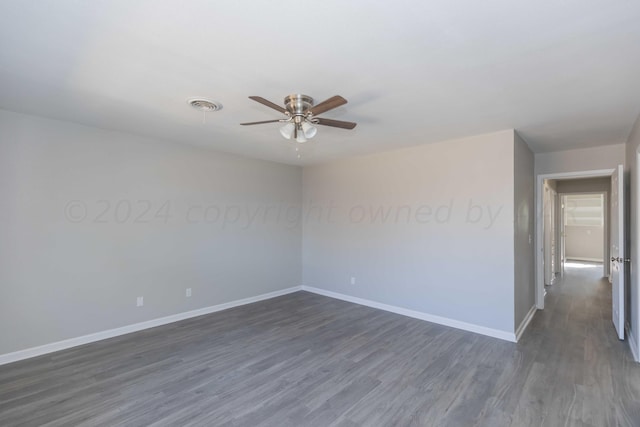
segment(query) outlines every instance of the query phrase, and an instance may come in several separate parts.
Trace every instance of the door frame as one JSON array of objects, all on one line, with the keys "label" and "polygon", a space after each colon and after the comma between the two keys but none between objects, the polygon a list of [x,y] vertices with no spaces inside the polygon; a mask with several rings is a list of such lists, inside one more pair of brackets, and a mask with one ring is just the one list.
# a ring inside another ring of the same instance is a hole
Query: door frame
[{"label": "door frame", "polygon": [[589,170],[583,171],[540,174],[536,175],[536,197],[535,201],[536,209],[536,232],[535,245],[536,249],[535,253],[536,271],[535,277],[536,289],[536,307],[541,310],[544,309],[544,299],[545,295],[544,282],[544,267],[543,263],[544,255],[544,241],[543,226],[544,214],[543,207],[544,191],[543,187],[545,179],[568,179],[591,178],[611,176],[616,169],[613,168],[609,169]]},{"label": "door frame", "polygon": [[[564,251],[566,247],[566,241],[565,243],[566,234],[564,220],[565,213],[564,209],[564,199],[566,196],[577,195],[597,195],[602,196],[603,202],[603,228],[602,232],[603,244],[603,257],[602,261],[603,267],[603,277],[606,277],[610,282],[610,268],[606,267],[609,265],[609,250],[610,252],[609,242],[610,238],[609,233],[609,219],[610,213],[609,198],[606,191],[589,191],[587,192],[574,192],[558,193],[560,200],[560,204],[563,208],[561,210],[561,216],[560,220],[561,226],[559,236],[561,251]],[[562,255],[566,261],[566,254],[562,252]]]}]

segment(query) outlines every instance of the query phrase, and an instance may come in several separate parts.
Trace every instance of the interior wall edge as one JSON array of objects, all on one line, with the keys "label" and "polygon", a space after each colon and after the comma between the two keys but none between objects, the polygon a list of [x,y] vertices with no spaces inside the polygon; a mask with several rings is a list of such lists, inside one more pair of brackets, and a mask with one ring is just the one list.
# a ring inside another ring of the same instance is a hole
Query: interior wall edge
[{"label": "interior wall edge", "polygon": [[534,303],[525,317],[516,330],[515,335],[515,339],[517,343],[523,334],[536,314],[537,308],[536,304]]}]

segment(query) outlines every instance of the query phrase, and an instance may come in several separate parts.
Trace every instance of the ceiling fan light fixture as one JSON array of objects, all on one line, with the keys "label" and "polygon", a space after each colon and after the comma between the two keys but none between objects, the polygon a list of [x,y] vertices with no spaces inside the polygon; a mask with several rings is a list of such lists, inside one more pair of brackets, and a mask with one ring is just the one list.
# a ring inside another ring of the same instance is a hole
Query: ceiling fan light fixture
[{"label": "ceiling fan light fixture", "polygon": [[302,134],[303,132],[305,138],[311,139],[315,136],[317,132],[317,128],[308,122],[306,120],[302,125]]},{"label": "ceiling fan light fixture", "polygon": [[291,139],[295,129],[295,127],[293,123],[288,123],[286,124],[280,128],[280,132],[282,136],[286,139]]}]

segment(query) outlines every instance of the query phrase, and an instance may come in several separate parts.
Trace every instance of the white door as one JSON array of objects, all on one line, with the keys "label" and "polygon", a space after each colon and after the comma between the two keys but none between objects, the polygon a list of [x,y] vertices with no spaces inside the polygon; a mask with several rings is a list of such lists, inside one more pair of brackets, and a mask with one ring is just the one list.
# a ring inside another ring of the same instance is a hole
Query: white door
[{"label": "white door", "polygon": [[611,206],[611,249],[610,253],[611,257],[612,307],[613,322],[617,332],[619,339],[624,340],[625,336],[624,326],[625,324],[625,302],[624,289],[625,285],[624,278],[625,269],[624,238],[624,219],[623,212],[624,202],[623,198],[624,194],[623,185],[623,168],[620,164],[612,175]]},{"label": "white door", "polygon": [[565,263],[565,212],[565,196],[561,196],[560,205],[560,220],[559,224],[560,230],[560,259],[561,267],[560,271],[561,277],[564,277]]},{"label": "white door", "polygon": [[544,215],[543,225],[544,233],[544,255],[543,259],[544,267],[544,281],[545,285],[553,285],[553,276],[552,261],[553,249],[552,226],[552,200],[551,189],[545,185],[545,190],[543,203]]},{"label": "white door", "polygon": [[557,228],[556,213],[557,209],[556,207],[557,195],[556,190],[550,189],[551,197],[551,215],[550,219],[551,249],[550,257],[551,281],[552,285],[555,281],[557,268],[556,262],[557,264]]}]

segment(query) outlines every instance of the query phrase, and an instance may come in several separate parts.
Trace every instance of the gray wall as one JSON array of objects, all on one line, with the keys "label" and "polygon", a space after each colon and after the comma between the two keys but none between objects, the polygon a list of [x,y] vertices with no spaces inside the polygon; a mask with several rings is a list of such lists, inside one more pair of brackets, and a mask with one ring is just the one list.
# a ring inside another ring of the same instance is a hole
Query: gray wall
[{"label": "gray wall", "polygon": [[638,170],[639,166],[637,162],[637,153],[640,147],[640,116],[636,121],[626,145],[626,172],[625,176],[627,188],[626,192],[628,211],[626,216],[628,230],[627,235],[629,239],[626,246],[627,250],[627,258],[630,254],[631,261],[629,269],[627,271],[629,277],[627,281],[628,291],[628,315],[630,332],[636,345],[636,354],[640,356],[640,318],[639,314],[640,306],[639,278],[640,258],[638,243],[640,239],[640,230],[638,226],[638,215],[640,215],[638,208],[640,189],[640,183]]},{"label": "gray wall", "polygon": [[[611,187],[611,177],[601,177],[599,178],[588,178],[578,179],[556,180],[556,192],[564,194],[595,193],[602,192],[609,194]],[[618,164],[624,163],[623,159]]]},{"label": "gray wall", "polygon": [[[510,130],[497,133],[336,161],[325,164],[305,167],[303,172],[305,208],[311,213],[304,222],[303,263],[303,284],[343,294],[445,317],[507,332],[514,332],[514,132]],[[387,214],[386,219],[371,216],[375,212]],[[357,283],[351,284],[350,277],[355,277]]]},{"label": "gray wall", "polygon": [[604,227],[600,226],[565,226],[565,255],[567,259],[591,261],[603,262],[604,258]]},{"label": "gray wall", "polygon": [[544,174],[571,172],[591,170],[610,169],[617,167],[620,164],[624,164],[625,158],[625,144],[618,144],[591,148],[552,152],[542,153],[535,154],[535,175]]},{"label": "gray wall", "polygon": [[[301,227],[297,211],[285,209],[301,203],[301,168],[221,154],[202,149],[8,112],[0,110],[0,303],[0,354],[295,286],[301,285]],[[144,296],[144,307],[136,308],[136,296]],[[192,298],[184,298],[187,286],[193,289]]]},{"label": "gray wall", "polygon": [[514,143],[514,210],[515,214],[514,231],[514,298],[515,308],[514,327],[517,329],[528,313],[535,304],[535,300],[534,233],[534,156],[524,140],[516,132]]}]

